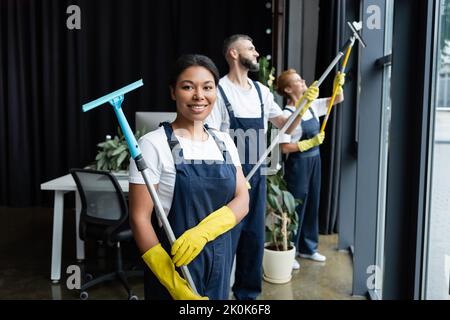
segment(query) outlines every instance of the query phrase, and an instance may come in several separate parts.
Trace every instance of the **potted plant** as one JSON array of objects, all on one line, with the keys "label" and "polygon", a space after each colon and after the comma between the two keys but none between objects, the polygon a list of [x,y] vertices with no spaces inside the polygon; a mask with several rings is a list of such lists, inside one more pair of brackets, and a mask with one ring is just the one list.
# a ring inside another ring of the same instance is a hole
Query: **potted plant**
[{"label": "potted plant", "polygon": [[301,202],[295,198],[288,190],[280,170],[274,175],[267,177],[267,189],[266,218],[267,240],[264,250],[263,263],[264,279],[269,282],[274,283],[285,283],[291,280],[292,267],[295,257],[296,249],[292,241],[298,227],[298,217],[295,208]]},{"label": "potted plant", "polygon": [[[295,208],[301,202],[295,199],[291,193],[287,190],[287,185],[283,178],[280,170],[275,174],[267,177],[266,226],[267,232],[266,237],[268,240],[265,245],[263,260],[263,278],[267,281],[273,283],[285,283],[291,280],[292,267],[295,257],[296,249],[292,242],[294,236],[298,227],[298,218]],[[273,86],[275,67],[271,66],[267,57],[262,56],[259,60],[260,67],[258,77],[260,82],[267,86],[273,93]],[[269,145],[271,140],[271,124],[269,124],[267,140]]]},{"label": "potted plant", "polygon": [[[95,161],[95,167],[97,170],[101,170],[127,173],[129,168],[130,155],[126,141],[126,140],[119,127],[118,128],[118,134],[113,138],[109,135],[106,136],[106,140],[98,144],[99,150],[96,156]],[[137,141],[142,135],[142,132],[136,131],[135,136]]]}]

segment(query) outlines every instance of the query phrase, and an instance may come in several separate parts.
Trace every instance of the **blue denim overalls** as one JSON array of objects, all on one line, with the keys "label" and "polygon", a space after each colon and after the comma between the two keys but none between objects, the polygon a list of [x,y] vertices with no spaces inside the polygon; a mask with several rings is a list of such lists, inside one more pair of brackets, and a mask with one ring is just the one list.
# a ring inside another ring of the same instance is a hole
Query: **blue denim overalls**
[{"label": "blue denim overalls", "polygon": [[[166,122],[162,124],[164,128],[175,161],[176,177],[173,200],[168,218],[176,238],[180,236],[187,230],[198,225],[206,216],[230,202],[234,198],[236,187],[236,168],[232,162],[223,142],[216,137],[214,133],[205,126],[208,133],[213,137],[222,153],[224,160],[214,161],[214,163],[195,160],[184,160],[183,152],[170,124]],[[226,232],[207,244],[200,253],[188,266],[190,272],[199,294],[203,296],[207,296],[212,300],[225,300],[229,298],[231,268],[233,261],[231,232]],[[152,272],[146,268],[145,281],[145,299],[155,300],[171,299],[169,293],[159,282]],[[171,247],[163,229],[158,224],[154,213],[152,221],[156,233],[164,249],[170,254]],[[181,276],[181,270],[177,269]]]},{"label": "blue denim overalls", "polygon": [[[236,254],[236,264],[235,279],[233,287],[233,291],[237,300],[253,300],[261,293],[262,279],[262,261],[264,249],[265,219],[266,185],[265,176],[261,176],[261,166],[250,180],[251,189],[249,191],[250,198],[249,211],[246,217],[232,230],[233,238],[233,247]],[[234,115],[233,109],[223,89],[220,85],[218,87],[226,105],[230,120],[230,129],[235,130],[236,135],[243,134],[246,130],[251,129],[257,132],[255,140],[245,136],[245,159],[241,159],[243,172],[245,176],[250,172],[255,163],[249,163],[250,148],[256,148],[258,159],[264,151],[260,147],[260,134],[260,130],[264,131],[264,106],[259,85],[254,80],[253,83],[257,91],[260,102],[261,114],[260,118],[239,118]],[[261,142],[265,146],[265,140]],[[235,136],[235,144],[237,140]]]},{"label": "blue denim overalls", "polygon": [[[298,252],[305,254],[312,254],[317,251],[318,241],[318,216],[320,197],[321,167],[320,150],[318,145],[304,152],[300,152],[290,153],[285,163],[285,174],[284,176],[288,186],[288,190],[292,193],[295,198],[303,201],[303,203],[298,205],[296,209],[298,216],[298,231],[294,238],[294,243]],[[309,109],[313,115],[311,119],[305,121],[301,120],[302,134],[300,141],[312,138],[320,132],[320,124],[317,120],[313,110]]]}]

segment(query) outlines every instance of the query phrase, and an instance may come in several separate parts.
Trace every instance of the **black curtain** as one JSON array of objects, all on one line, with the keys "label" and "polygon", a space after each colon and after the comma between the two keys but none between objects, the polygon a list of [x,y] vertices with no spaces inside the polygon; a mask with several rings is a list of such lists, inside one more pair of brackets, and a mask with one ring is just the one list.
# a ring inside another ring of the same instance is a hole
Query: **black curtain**
[{"label": "black curtain", "polygon": [[[338,232],[337,227],[339,202],[339,189],[342,143],[342,112],[338,111],[342,108],[342,103],[334,106],[327,124],[325,135],[325,141],[321,148],[321,156],[322,174],[320,204],[319,215],[319,232],[322,234],[330,234]],[[350,35],[346,30],[345,7],[345,0],[329,1],[325,0],[321,0],[319,6],[319,30],[317,54],[316,69],[316,79],[318,79],[338,53],[341,48]],[[331,96],[334,76],[341,67],[343,60],[342,58],[340,61],[321,86],[320,91],[320,96]],[[351,62],[348,63],[346,73],[346,88],[348,88],[353,76],[353,72],[351,69]],[[346,39],[343,35],[347,35]],[[355,55],[355,51],[351,54]]]},{"label": "black curtain", "polygon": [[[51,204],[51,193],[40,191],[40,183],[68,173],[69,168],[85,166],[94,160],[96,153],[96,144],[104,139],[106,134],[116,135],[117,121],[113,112],[107,104],[86,113],[81,112],[81,105],[142,78],[144,86],[126,95],[123,110],[133,129],[135,111],[174,111],[175,107],[170,99],[167,82],[169,70],[174,60],[182,53],[200,53],[208,55],[216,62],[222,75],[226,72],[226,64],[221,53],[223,39],[234,33],[244,33],[250,35],[261,55],[271,54],[272,36],[265,31],[272,26],[272,12],[264,0],[76,0],[0,0],[0,205],[21,206],[40,204]],[[66,11],[70,5],[78,5],[81,11],[81,29],[69,30],[65,24],[70,15]]]}]

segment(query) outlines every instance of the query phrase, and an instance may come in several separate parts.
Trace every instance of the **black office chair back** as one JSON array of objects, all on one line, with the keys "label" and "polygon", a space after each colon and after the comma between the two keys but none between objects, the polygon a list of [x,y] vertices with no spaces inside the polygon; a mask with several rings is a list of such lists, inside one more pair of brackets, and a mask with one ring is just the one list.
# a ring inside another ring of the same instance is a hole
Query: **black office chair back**
[{"label": "black office chair back", "polygon": [[128,208],[121,188],[115,176],[109,172],[103,171],[84,169],[71,169],[70,171],[76,183],[79,192],[82,205],[80,217],[80,238],[84,241],[86,237],[93,238],[101,238],[109,242],[108,237],[128,219]]},{"label": "black office chair back", "polygon": [[87,299],[88,296],[87,289],[102,282],[113,280],[118,278],[128,293],[128,299],[137,301],[138,297],[133,294],[127,280],[127,276],[143,276],[143,270],[137,270],[125,271],[123,267],[121,248],[120,242],[132,239],[132,233],[128,223],[128,208],[121,188],[117,180],[113,174],[103,171],[80,169],[72,169],[70,171],[76,183],[80,196],[82,207],[80,217],[79,232],[81,240],[91,239],[104,241],[110,246],[115,246],[115,254],[116,267],[114,272],[97,277],[83,284],[80,289],[80,299]]}]

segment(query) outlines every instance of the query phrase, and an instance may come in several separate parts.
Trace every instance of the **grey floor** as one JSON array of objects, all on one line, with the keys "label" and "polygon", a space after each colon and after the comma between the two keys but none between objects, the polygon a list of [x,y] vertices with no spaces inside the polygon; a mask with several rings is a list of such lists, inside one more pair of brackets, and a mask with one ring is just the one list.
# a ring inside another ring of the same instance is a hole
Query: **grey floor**
[{"label": "grey floor", "polygon": [[[80,293],[76,290],[68,290],[66,282],[68,276],[65,272],[68,266],[76,264],[74,236],[75,228],[73,210],[65,210],[64,225],[62,268],[62,280],[57,284],[53,284],[50,280],[50,266],[52,227],[52,210],[48,208],[15,209],[0,207],[0,265],[0,299],[57,299],[78,299]],[[301,266],[300,270],[294,271],[292,280],[286,284],[270,284],[263,281],[263,291],[259,299],[264,300],[283,300],[362,299],[351,295],[352,279],[352,266],[351,257],[348,252],[340,252],[336,250],[337,235],[320,236],[319,251],[328,257],[326,263],[318,263],[303,259],[299,259]],[[127,295],[122,287],[116,282],[110,282],[89,290],[89,299],[126,299]],[[139,263],[139,256],[132,244],[125,244],[124,248],[127,252],[124,263],[128,266],[134,266]],[[86,268],[92,271],[101,270],[111,262],[108,257],[112,256],[108,250],[105,259],[91,259]],[[141,300],[143,297],[143,287],[142,278],[129,279],[134,292]],[[96,256],[97,248],[87,246],[86,251],[87,258]]]}]

